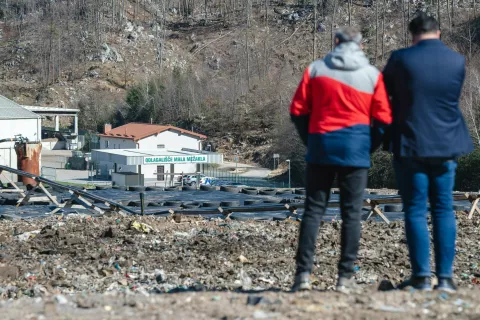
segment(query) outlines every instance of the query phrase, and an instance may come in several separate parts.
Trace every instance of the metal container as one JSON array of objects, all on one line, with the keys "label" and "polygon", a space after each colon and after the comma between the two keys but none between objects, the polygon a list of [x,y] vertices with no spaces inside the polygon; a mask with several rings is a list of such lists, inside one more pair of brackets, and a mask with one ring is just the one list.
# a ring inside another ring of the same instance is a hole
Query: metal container
[{"label": "metal container", "polygon": [[[15,145],[15,149],[17,156],[17,169],[36,175],[40,175],[40,158],[42,147],[41,143],[31,142],[33,143],[25,142],[17,142]],[[36,181],[28,177],[18,176],[18,181],[22,182],[26,185],[36,185]]]}]

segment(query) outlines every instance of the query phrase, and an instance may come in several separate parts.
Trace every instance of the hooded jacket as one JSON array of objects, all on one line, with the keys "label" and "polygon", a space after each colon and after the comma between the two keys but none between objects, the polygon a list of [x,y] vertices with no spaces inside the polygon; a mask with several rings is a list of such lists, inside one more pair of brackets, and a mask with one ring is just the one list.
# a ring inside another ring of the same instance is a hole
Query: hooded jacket
[{"label": "hooded jacket", "polygon": [[[303,141],[307,146],[306,162],[315,164],[365,168],[370,168],[370,151],[378,145],[381,140],[379,136],[380,131],[376,130],[390,124],[392,120],[391,110],[382,75],[375,67],[371,65],[358,44],[354,42],[344,42],[339,45],[322,60],[315,61],[307,68],[297,89],[290,107],[291,117]],[[373,135],[376,141],[372,144]],[[372,127],[375,134],[371,134]]]}]

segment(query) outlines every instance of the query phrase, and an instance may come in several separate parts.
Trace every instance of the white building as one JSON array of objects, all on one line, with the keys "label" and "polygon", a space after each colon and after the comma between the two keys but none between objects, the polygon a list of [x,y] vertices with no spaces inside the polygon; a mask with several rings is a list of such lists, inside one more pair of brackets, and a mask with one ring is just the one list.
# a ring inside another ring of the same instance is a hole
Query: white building
[{"label": "white building", "polygon": [[[16,136],[21,135],[26,138],[31,142],[40,142],[41,138],[41,117],[16,103],[0,95],[0,140],[13,138]],[[17,168],[16,154],[14,148],[14,142],[0,142],[0,164],[14,168]]]},{"label": "white building", "polygon": [[[201,163],[207,163],[207,157],[202,161],[191,161],[191,157],[202,153],[202,143],[207,137],[201,134],[171,126],[164,126],[152,124],[136,123],[131,123],[112,129],[110,124],[105,125],[105,133],[100,135],[100,150],[92,153],[92,157],[97,164],[102,175],[111,175],[115,173],[131,172],[141,174],[146,181],[151,180],[164,181],[166,176],[161,173],[194,173],[200,170]],[[138,149],[139,160],[128,162],[126,158],[133,159],[132,153],[136,153],[132,149]],[[181,159],[182,155],[186,158]]]}]

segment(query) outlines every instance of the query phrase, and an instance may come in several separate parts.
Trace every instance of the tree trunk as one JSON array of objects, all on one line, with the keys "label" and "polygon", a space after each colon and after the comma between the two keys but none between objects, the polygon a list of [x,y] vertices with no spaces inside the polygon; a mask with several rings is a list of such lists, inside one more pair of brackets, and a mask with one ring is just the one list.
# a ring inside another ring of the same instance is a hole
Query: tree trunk
[{"label": "tree trunk", "polygon": [[115,20],[115,0],[112,0],[112,22],[111,20],[112,28],[113,28]]},{"label": "tree trunk", "polygon": [[376,30],[375,39],[375,60],[374,58],[375,64],[377,63],[378,53],[378,40],[379,34],[378,30],[379,26],[378,11],[378,4],[379,0],[375,0],[375,15],[376,25],[375,32]]},{"label": "tree trunk", "polygon": [[337,9],[337,0],[333,0],[334,6],[332,15],[331,26],[331,50],[333,50],[334,46],[334,32],[335,16]]},{"label": "tree trunk", "polygon": [[269,34],[268,15],[268,5],[269,0],[265,0],[265,26],[266,30],[265,37],[263,45],[264,45],[264,72],[263,77],[266,78],[268,74],[269,67],[268,54],[268,44]]},{"label": "tree trunk", "polygon": [[204,9],[205,24],[207,24],[208,12],[207,13],[208,7],[208,3],[207,5],[208,0],[205,0],[205,5],[204,3],[205,7]]},{"label": "tree trunk", "polygon": [[452,18],[450,10],[450,1],[448,0],[446,2],[447,6],[448,22],[448,28],[450,29],[452,25]]},{"label": "tree trunk", "polygon": [[268,14],[269,0],[265,0],[265,20],[267,27],[268,25]]},{"label": "tree trunk", "polygon": [[251,0],[247,0],[247,9],[246,7],[247,13],[247,25],[245,33],[245,44],[246,64],[246,76],[248,92],[250,89],[250,67],[249,40],[249,34],[250,22],[251,4]]},{"label": "tree trunk", "polygon": [[383,5],[382,20],[382,62],[384,61],[385,53],[385,25],[386,21],[385,17],[386,13],[386,0],[383,0]]},{"label": "tree trunk", "polygon": [[[410,7],[411,1],[412,0],[407,0],[407,18],[406,22],[407,24],[410,23],[411,5]],[[408,29],[406,32],[408,33]]]},{"label": "tree trunk", "polygon": [[455,23],[454,24],[455,18],[455,4],[454,0],[451,0],[451,12],[452,20],[451,27],[453,27]]},{"label": "tree trunk", "polygon": [[403,41],[404,47],[406,47],[407,40],[406,39],[406,33],[405,16],[405,5],[404,1],[406,0],[401,0],[402,4],[401,11],[402,9],[402,27]]},{"label": "tree trunk", "polygon": [[351,1],[353,0],[348,0],[348,23],[350,27],[351,25]]},{"label": "tree trunk", "polygon": [[440,0],[437,0],[437,18],[439,25],[440,31],[441,29],[441,11]]},{"label": "tree trunk", "polygon": [[314,12],[313,31],[313,59],[311,60],[316,60],[317,54],[316,38],[317,28],[317,0],[313,0]]}]

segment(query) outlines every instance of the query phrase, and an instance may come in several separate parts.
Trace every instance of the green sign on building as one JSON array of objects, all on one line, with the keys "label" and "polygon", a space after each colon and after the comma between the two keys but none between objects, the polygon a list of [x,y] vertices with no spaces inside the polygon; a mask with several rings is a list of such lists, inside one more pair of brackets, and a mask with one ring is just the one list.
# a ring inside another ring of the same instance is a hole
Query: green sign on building
[{"label": "green sign on building", "polygon": [[144,157],[144,164],[178,164],[199,163],[207,163],[207,156],[156,156],[154,157]]}]

